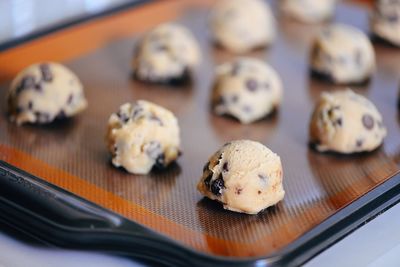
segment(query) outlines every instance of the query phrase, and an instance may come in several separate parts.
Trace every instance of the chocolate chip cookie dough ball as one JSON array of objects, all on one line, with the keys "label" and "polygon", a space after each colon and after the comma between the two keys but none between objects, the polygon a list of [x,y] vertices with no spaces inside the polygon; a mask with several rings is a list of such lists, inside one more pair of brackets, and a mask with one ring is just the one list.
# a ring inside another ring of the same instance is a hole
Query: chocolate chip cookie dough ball
[{"label": "chocolate chip cookie dough ball", "polygon": [[212,96],[212,106],[215,113],[219,115],[229,115],[234,117],[243,123],[250,123],[265,117],[277,108],[281,101],[282,95],[282,84],[278,75],[273,68],[260,60],[249,58],[239,58],[232,62],[223,64],[217,67],[216,74]]},{"label": "chocolate chip cookie dough ball", "polygon": [[393,45],[400,46],[400,0],[376,0],[374,5],[373,14],[371,17],[371,29],[374,34],[379,37],[393,44]]},{"label": "chocolate chip cookie dough ball", "polygon": [[210,24],[215,41],[223,47],[232,52],[239,53],[243,53],[258,48],[266,46],[272,43],[275,37],[275,21],[269,7],[262,0],[221,0],[215,5],[211,13]]},{"label": "chocolate chip cookie dough ball", "polygon": [[362,83],[368,80],[375,67],[375,56],[373,48],[369,39],[363,32],[351,26],[340,24],[335,24],[324,29],[315,39],[312,49],[310,62],[313,72],[323,77],[336,84],[353,84]]},{"label": "chocolate chip cookie dough ball", "polygon": [[18,124],[28,123],[45,124],[61,118],[72,117],[86,108],[87,104],[83,91],[83,87],[77,76],[63,65],[52,62],[44,62],[32,65],[21,71],[13,80],[9,89],[7,99],[7,108],[10,119]]},{"label": "chocolate chip cookie dough ball", "polygon": [[279,156],[260,143],[248,140],[237,140],[226,144],[211,157],[204,167],[202,176],[198,184],[197,188],[204,196],[222,203],[225,209],[233,211],[251,214],[256,214],[262,210],[275,204],[282,200],[284,196],[284,191],[282,183],[282,179],[283,175],[281,162]]},{"label": "chocolate chip cookie dough ball", "polygon": [[179,84],[189,81],[190,73],[199,63],[200,59],[200,52],[198,44],[194,37],[189,30],[182,26],[174,23],[166,23],[158,26],[149,32],[143,37],[135,51],[132,63],[133,67],[134,75],[139,80],[156,83]]},{"label": "chocolate chip cookie dough ball", "polygon": [[177,120],[173,113],[166,109],[157,105],[143,100],[140,100],[135,103],[127,103],[122,105],[117,113],[113,113],[110,117],[108,123],[108,130],[106,138],[108,143],[108,148],[112,155],[112,164],[117,167],[122,167],[131,173],[138,174],[146,174],[150,172],[153,167],[160,168],[164,168],[177,159],[180,154],[180,145],[179,128]]},{"label": "chocolate chip cookie dough ball", "polygon": [[358,152],[371,151],[381,145],[386,135],[386,131],[381,115],[372,102],[361,95],[359,95],[348,89],[349,90],[332,93],[323,93],[313,112],[310,125],[310,141],[319,152],[332,151],[346,154]]},{"label": "chocolate chip cookie dough ball", "polygon": [[315,23],[324,21],[330,19],[333,15],[335,8],[336,0],[317,0],[319,1],[311,0],[281,0],[281,10],[286,16],[291,17],[299,21],[307,23]]}]

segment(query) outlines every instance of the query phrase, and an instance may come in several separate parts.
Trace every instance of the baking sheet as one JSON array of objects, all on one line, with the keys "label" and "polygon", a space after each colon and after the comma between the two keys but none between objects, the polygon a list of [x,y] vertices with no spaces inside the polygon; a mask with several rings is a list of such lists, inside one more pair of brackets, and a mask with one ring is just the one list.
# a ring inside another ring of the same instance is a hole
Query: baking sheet
[{"label": "baking sheet", "polygon": [[[279,37],[271,48],[247,54],[265,60],[275,68],[282,78],[284,86],[284,96],[282,106],[274,116],[250,125],[242,125],[234,120],[213,115],[209,110],[209,94],[212,83],[214,66],[236,57],[213,46],[206,28],[207,11],[190,9],[185,11],[177,20],[191,29],[199,40],[203,51],[203,62],[195,74],[193,84],[180,88],[145,84],[132,80],[130,65],[130,57],[138,36],[122,40],[112,41],[106,46],[80,58],[66,63],[80,78],[85,86],[89,107],[83,114],[73,119],[46,126],[29,126],[18,127],[6,120],[3,104],[0,120],[0,159],[4,160],[89,200],[125,216],[198,251],[213,255],[239,258],[254,256],[261,257],[273,254],[285,247],[358,198],[399,172],[400,138],[400,117],[397,107],[398,83],[400,76],[400,50],[380,43],[375,44],[377,55],[377,70],[369,84],[354,89],[372,100],[381,112],[388,130],[388,135],[382,147],[372,153],[347,156],[317,153],[308,147],[308,124],[314,104],[321,92],[345,89],[310,78],[307,60],[312,36],[319,30],[320,26],[301,25],[291,21],[282,19],[279,24]],[[255,216],[235,213],[223,210],[220,204],[203,198],[196,190],[196,185],[201,175],[202,167],[210,155],[226,142],[234,139],[250,139],[262,142],[281,156],[284,169],[284,185],[286,193],[284,201]],[[164,172],[158,172],[145,176],[134,176],[112,166],[104,141],[108,117],[123,103],[139,99],[150,100],[173,111],[178,118],[181,129],[183,155],[176,164]],[[339,5],[335,20],[353,25],[367,31],[367,10],[362,6],[344,3]],[[5,92],[8,86],[8,81],[0,87],[0,99],[5,100]]]}]

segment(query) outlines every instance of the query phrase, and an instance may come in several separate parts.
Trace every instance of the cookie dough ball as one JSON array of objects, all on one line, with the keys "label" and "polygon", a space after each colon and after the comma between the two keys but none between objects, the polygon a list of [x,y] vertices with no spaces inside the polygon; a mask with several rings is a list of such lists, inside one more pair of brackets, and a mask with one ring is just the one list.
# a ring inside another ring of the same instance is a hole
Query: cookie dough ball
[{"label": "cookie dough ball", "polygon": [[162,107],[144,100],[140,100],[135,103],[127,103],[122,105],[117,113],[113,113],[110,117],[108,123],[108,131],[107,136],[108,148],[112,155],[112,162],[114,166],[125,168],[128,172],[136,174],[146,174],[150,172],[153,167],[160,168],[164,168],[177,159],[180,154],[180,145],[179,128],[177,120],[173,113]]},{"label": "cookie dough ball", "polygon": [[223,64],[217,67],[216,72],[216,76],[212,96],[212,104],[214,112],[219,115],[225,114],[233,116],[243,123],[251,123],[268,115],[280,104],[282,96],[282,83],[277,73],[268,65],[260,60],[248,58],[240,58],[232,62]]},{"label": "cookie dough ball", "polygon": [[83,91],[83,87],[77,76],[63,65],[52,62],[44,62],[29,66],[18,74],[12,82],[8,92],[7,101],[7,108],[11,121],[15,121],[17,124],[30,123],[45,124],[61,118],[72,117],[86,108],[87,104]]},{"label": "cookie dough ball", "polygon": [[307,23],[315,23],[330,19],[333,15],[335,8],[336,0],[317,0],[319,1],[311,0],[282,0],[281,3],[281,8],[284,14],[297,20]]},{"label": "cookie dough ball", "polygon": [[393,45],[400,46],[400,0],[376,0],[374,6],[373,14],[371,18],[371,28],[373,33],[377,36],[393,44]]},{"label": "cookie dough ball", "polygon": [[251,50],[271,44],[275,37],[275,21],[269,7],[262,0],[223,0],[216,3],[212,11],[210,19],[210,26],[216,42],[231,52],[240,53],[247,52]]},{"label": "cookie dough ball", "polygon": [[321,31],[314,42],[311,55],[311,67],[315,74],[319,74],[331,81],[337,84],[355,84],[364,82],[368,80],[375,67],[375,56],[373,48],[367,36],[359,30],[351,26],[341,24],[337,24],[328,27]]},{"label": "cookie dough ball", "polygon": [[191,72],[195,66],[199,64],[200,58],[200,52],[198,44],[194,37],[189,30],[182,26],[174,23],[166,23],[158,26],[145,35],[136,49],[132,63],[135,77],[140,80],[149,82],[158,83],[179,84],[188,80]]},{"label": "cookie dough ball", "polygon": [[233,211],[251,214],[256,214],[262,210],[275,204],[282,200],[284,196],[284,191],[282,183],[282,179],[283,175],[281,162],[279,156],[260,143],[248,140],[237,140],[226,144],[211,157],[204,167],[202,177],[199,182],[197,188],[204,196],[222,203],[225,209]]},{"label": "cookie dough ball", "polygon": [[359,95],[348,89],[349,90],[332,93],[323,93],[313,112],[310,125],[310,141],[319,152],[332,151],[346,154],[358,152],[371,151],[381,145],[386,134],[386,129],[383,124],[382,117],[372,102],[361,95]]}]

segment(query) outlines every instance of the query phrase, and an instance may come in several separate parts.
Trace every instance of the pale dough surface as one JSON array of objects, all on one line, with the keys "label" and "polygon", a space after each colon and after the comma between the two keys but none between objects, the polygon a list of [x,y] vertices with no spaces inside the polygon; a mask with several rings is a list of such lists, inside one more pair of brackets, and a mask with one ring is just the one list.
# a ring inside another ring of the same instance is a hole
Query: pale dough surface
[{"label": "pale dough surface", "polygon": [[285,193],[282,184],[283,175],[280,157],[262,144],[254,141],[246,140],[236,140],[226,144],[211,157],[204,167],[202,176],[198,184],[197,188],[204,196],[222,203],[225,209],[237,212],[252,214],[256,214],[266,208],[276,204],[283,199]]},{"label": "pale dough surface", "polygon": [[146,174],[150,172],[153,167],[164,168],[177,159],[180,154],[180,143],[179,128],[177,120],[173,113],[162,107],[147,101],[139,100],[137,102],[124,104],[120,107],[118,112],[112,114],[109,119],[108,124],[108,130],[106,139],[110,153],[112,154],[112,164],[117,167],[122,167],[131,173],[138,174]]},{"label": "pale dough surface", "polygon": [[257,59],[247,58],[238,58],[232,62],[223,64],[217,67],[215,82],[212,95],[212,104],[215,113],[219,115],[230,115],[236,118],[243,123],[250,123],[260,119],[266,116],[279,106],[282,98],[282,83],[280,78],[275,70],[267,64]]},{"label": "pale dough surface", "polygon": [[371,17],[371,29],[373,33],[395,45],[400,46],[400,0],[376,0],[374,6],[373,13]]},{"label": "pale dough surface", "polygon": [[175,23],[165,23],[156,27],[144,35],[137,48],[132,63],[136,77],[141,80],[153,82],[167,82],[173,79],[179,79],[186,75],[198,65],[200,61],[200,49],[197,41],[191,32],[183,26]]},{"label": "pale dough surface", "polygon": [[14,121],[18,124],[29,123],[35,123],[42,124],[49,123],[55,120],[73,116],[85,109],[87,105],[83,90],[83,86],[77,76],[71,71],[61,64],[53,62],[44,62],[32,65],[23,70],[14,78],[9,89],[7,99],[7,108],[11,121]]},{"label": "pale dough surface", "polygon": [[334,83],[342,84],[361,83],[368,79],[371,75],[375,68],[375,54],[371,42],[365,34],[356,28],[352,26],[341,24],[334,24],[322,30],[315,40],[312,49],[310,63],[313,70],[328,77]]},{"label": "pale dough surface", "polygon": [[211,31],[212,31],[215,41],[228,50],[237,53],[243,53],[261,47],[269,45],[275,40],[275,20],[269,6],[260,0],[221,0],[216,3],[211,13],[210,20]]},{"label": "pale dough surface", "polygon": [[310,141],[315,145],[316,149],[322,152],[327,151],[332,151],[347,154],[356,152],[371,151],[375,149],[382,144],[387,132],[381,115],[373,103],[363,96],[355,93],[349,89],[332,93],[323,93],[313,112],[310,124]]},{"label": "pale dough surface", "polygon": [[330,19],[333,15],[335,8],[336,4],[336,0],[280,0],[281,8],[282,12],[287,16],[291,17],[299,21],[309,23],[315,23]]}]

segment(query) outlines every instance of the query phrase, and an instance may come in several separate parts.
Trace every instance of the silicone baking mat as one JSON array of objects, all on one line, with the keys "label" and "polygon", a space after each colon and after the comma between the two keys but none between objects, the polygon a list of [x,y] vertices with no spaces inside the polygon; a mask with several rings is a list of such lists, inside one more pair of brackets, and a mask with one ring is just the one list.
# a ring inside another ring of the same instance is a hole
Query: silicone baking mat
[{"label": "silicone baking mat", "polygon": [[[130,60],[138,35],[120,40],[110,40],[107,45],[71,61],[64,63],[80,77],[84,86],[89,105],[87,110],[75,118],[45,126],[26,125],[19,127],[7,121],[4,105],[1,106],[0,127],[0,159],[101,206],[152,229],[197,251],[211,255],[237,258],[252,257],[264,257],[276,253],[357,199],[398,173],[400,149],[400,117],[397,107],[398,85],[400,74],[400,50],[380,43],[374,44],[377,55],[377,69],[368,85],[353,88],[373,101],[381,112],[388,130],[388,135],[382,147],[372,153],[343,156],[317,153],[308,147],[308,125],[313,106],[321,92],[346,89],[311,78],[309,73],[308,56],[313,35],[323,26],[302,25],[279,17],[277,41],[270,48],[245,55],[264,60],[273,66],[282,78],[284,86],[284,96],[282,106],[274,116],[249,125],[243,125],[232,119],[214,116],[209,109],[209,96],[213,78],[213,70],[216,65],[234,59],[234,55],[214,47],[207,29],[207,10],[203,8],[184,9],[176,20],[191,29],[200,43],[203,53],[201,66],[196,70],[192,84],[182,87],[173,87],[145,84],[132,80]],[[277,205],[253,216],[226,211],[217,203],[204,198],[195,189],[202,172],[202,167],[210,155],[226,142],[234,139],[252,139],[263,143],[281,156],[284,172],[285,199]],[[181,131],[183,154],[177,163],[165,171],[143,176],[132,175],[111,165],[104,139],[109,115],[117,110],[120,104],[144,98],[172,110],[178,118]],[[368,11],[366,6],[341,2],[336,12],[335,21],[351,24],[368,32]],[[0,86],[0,100],[4,103],[9,81]]]}]

